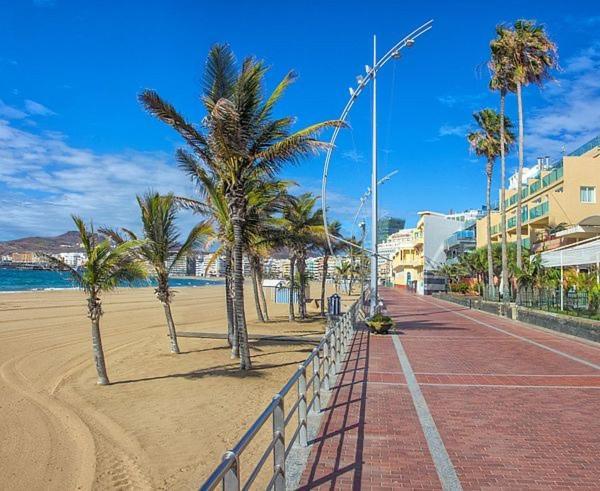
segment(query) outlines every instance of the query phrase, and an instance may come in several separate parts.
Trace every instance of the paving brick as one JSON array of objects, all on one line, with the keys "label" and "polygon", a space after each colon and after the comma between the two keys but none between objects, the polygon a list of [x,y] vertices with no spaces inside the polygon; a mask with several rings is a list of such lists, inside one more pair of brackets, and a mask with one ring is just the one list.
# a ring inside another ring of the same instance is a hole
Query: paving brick
[{"label": "paving brick", "polygon": [[[398,324],[396,329],[446,449],[464,489],[600,489],[600,471],[596,458],[600,450],[600,371],[569,356],[585,360],[592,364],[600,364],[600,349],[596,346],[526,327],[518,323],[451,305],[435,299],[418,297],[385,288],[382,292],[389,312]],[[359,329],[322,419],[320,433],[313,445],[301,483],[301,489],[441,489],[440,484],[391,336],[376,336]],[[482,325],[476,321],[491,324],[524,340]],[[561,352],[568,356],[528,343],[527,339]]]}]

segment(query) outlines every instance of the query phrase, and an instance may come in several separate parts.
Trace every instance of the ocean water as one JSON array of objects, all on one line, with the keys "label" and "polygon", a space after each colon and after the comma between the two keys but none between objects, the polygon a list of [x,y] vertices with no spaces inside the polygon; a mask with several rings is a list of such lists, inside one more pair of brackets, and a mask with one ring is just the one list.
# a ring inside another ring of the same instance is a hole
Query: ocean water
[{"label": "ocean water", "polygon": [[[6,269],[0,268],[0,292],[32,291],[41,290],[50,290],[69,289],[76,288],[67,273],[55,271]],[[169,280],[170,285],[174,287],[198,287],[219,284],[222,282],[198,278],[180,278],[174,277]],[[155,285],[155,281],[150,280],[136,283],[133,287],[145,287]]]}]

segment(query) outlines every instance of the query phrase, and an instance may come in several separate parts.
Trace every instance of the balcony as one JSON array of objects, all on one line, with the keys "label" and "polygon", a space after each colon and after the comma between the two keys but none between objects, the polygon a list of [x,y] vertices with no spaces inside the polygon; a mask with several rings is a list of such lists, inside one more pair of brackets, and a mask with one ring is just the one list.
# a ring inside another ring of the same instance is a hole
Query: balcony
[{"label": "balcony", "polygon": [[445,240],[444,245],[444,249],[448,250],[452,247],[461,243],[467,242],[472,243],[475,239],[475,232],[472,230],[461,230],[452,234],[449,238]]},{"label": "balcony", "polygon": [[549,203],[550,202],[546,201],[534,207],[529,211],[529,221],[533,221],[548,215],[549,211]]},{"label": "balcony", "polygon": [[[522,198],[523,199],[538,192],[539,191],[552,185],[559,180],[563,178],[564,170],[562,166],[555,168],[540,180],[538,179],[528,186],[523,188],[521,192]],[[505,209],[517,204],[518,199],[518,193],[516,193],[505,201]]]},{"label": "balcony", "polygon": [[[517,219],[516,215],[512,217],[507,221],[507,230],[510,229],[515,228],[517,224]],[[521,222],[522,224],[527,222],[528,218],[528,208],[527,206],[523,206],[521,216]]]}]

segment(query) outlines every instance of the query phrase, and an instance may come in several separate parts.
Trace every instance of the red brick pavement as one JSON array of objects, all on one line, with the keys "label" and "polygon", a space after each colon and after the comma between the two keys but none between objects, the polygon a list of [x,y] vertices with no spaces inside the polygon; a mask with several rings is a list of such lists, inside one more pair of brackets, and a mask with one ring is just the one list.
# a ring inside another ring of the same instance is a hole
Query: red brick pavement
[{"label": "red brick pavement", "polygon": [[[583,362],[600,365],[600,347],[527,327],[519,323],[463,308],[429,297],[419,297],[395,290],[383,290],[388,311],[396,320],[397,332],[448,454],[464,489],[600,489],[600,466],[597,462],[600,446],[600,370]],[[361,330],[356,334],[352,348],[322,419],[320,433],[314,443],[301,483],[301,489],[440,489],[441,485],[403,373],[391,336],[372,336]],[[533,341],[563,354],[526,342]]]}]

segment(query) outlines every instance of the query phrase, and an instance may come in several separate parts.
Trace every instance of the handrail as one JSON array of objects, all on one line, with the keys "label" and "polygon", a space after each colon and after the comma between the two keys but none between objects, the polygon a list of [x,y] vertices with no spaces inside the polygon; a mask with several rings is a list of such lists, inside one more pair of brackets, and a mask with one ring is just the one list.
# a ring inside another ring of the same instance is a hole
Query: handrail
[{"label": "handrail", "polygon": [[[285,461],[295,442],[299,439],[302,446],[307,446],[307,417],[310,412],[320,412],[320,395],[322,390],[331,390],[331,378],[336,376],[341,365],[342,358],[346,353],[354,333],[358,312],[363,310],[368,298],[368,291],[363,291],[359,299],[350,306],[348,310],[336,319],[330,318],[328,322],[328,330],[319,343],[294,373],[232,449],[226,452],[223,458],[200,488],[201,491],[211,491],[220,487],[225,491],[237,491],[249,488],[263,469],[269,455],[273,454],[273,474],[266,488],[281,491],[285,488]],[[248,478],[244,483],[241,478],[240,459],[243,452],[270,418],[273,422],[273,435],[257,463],[250,471]],[[286,416],[284,408],[284,398],[296,384],[298,388],[298,395]],[[291,435],[290,441],[286,441],[286,428],[293,418],[297,412],[297,423]],[[309,369],[313,372],[308,379],[306,373]],[[310,402],[306,395],[312,391]]]}]

